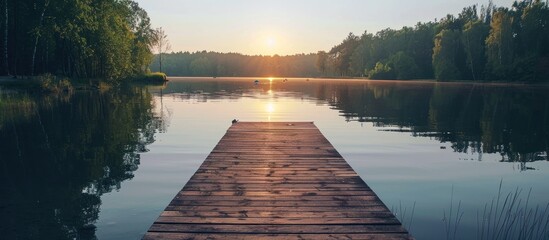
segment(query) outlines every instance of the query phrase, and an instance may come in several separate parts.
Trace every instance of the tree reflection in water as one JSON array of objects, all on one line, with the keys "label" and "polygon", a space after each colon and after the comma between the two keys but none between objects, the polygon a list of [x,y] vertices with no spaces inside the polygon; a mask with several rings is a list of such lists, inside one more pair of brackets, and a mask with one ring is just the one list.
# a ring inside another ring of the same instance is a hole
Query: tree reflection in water
[{"label": "tree reflection in water", "polygon": [[[122,181],[132,178],[140,163],[139,153],[147,150],[146,146],[154,141],[154,134],[165,129],[166,122],[160,113],[155,113],[152,96],[145,88],[129,87],[104,91],[78,91],[72,94],[46,95],[31,93],[0,92],[0,209],[0,236],[7,239],[39,239],[45,236],[51,239],[95,239],[95,228],[93,224],[97,221],[102,194],[119,188]],[[529,170],[528,162],[546,160],[549,147],[549,96],[545,87],[419,82],[321,80],[290,79],[286,82],[275,80],[271,83],[254,85],[250,80],[188,79],[184,81],[173,81],[160,93],[204,103],[213,99],[236,99],[272,93],[274,98],[281,97],[304,99],[313,104],[327,104],[339,112],[345,121],[371,122],[380,131],[408,132],[415,137],[429,137],[438,141],[451,143],[452,151],[467,153],[478,153],[480,161],[483,153],[499,153],[503,162],[516,162],[521,170]]]},{"label": "tree reflection in water", "polygon": [[101,202],[100,195],[119,188],[122,181],[132,178],[140,163],[140,152],[147,151],[146,146],[154,141],[154,135],[164,122],[155,113],[151,94],[144,88],[126,87],[121,89],[104,91],[87,91],[46,96],[35,93],[0,93],[0,196],[0,234],[6,239],[96,239],[94,224],[98,217]]},{"label": "tree reflection in water", "polygon": [[525,163],[534,161],[547,160],[547,152],[549,148],[549,97],[547,86],[529,86],[497,84],[418,82],[395,81],[364,81],[326,80],[306,81],[302,79],[291,79],[286,82],[276,80],[269,84],[262,84],[251,87],[249,81],[192,79],[171,83],[164,93],[178,93],[180,98],[195,98],[203,102],[209,99],[249,97],[250,92],[261,90],[265,92],[269,90],[278,96],[293,95],[289,97],[306,98],[319,103],[327,103],[340,112],[341,116],[347,121],[371,122],[382,131],[391,131],[408,132],[415,137],[429,137],[442,142],[450,142],[454,151],[464,153],[479,153],[479,160],[482,160],[482,153],[500,153],[502,162],[517,162],[522,170],[529,170]]}]

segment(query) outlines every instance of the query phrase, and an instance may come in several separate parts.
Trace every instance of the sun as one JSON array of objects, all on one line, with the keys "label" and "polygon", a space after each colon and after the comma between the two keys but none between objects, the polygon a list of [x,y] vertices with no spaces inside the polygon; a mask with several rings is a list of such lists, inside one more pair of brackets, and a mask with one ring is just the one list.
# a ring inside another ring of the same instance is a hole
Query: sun
[{"label": "sun", "polygon": [[266,40],[266,44],[267,46],[272,48],[273,47],[276,45],[276,39],[273,37],[267,37]]}]

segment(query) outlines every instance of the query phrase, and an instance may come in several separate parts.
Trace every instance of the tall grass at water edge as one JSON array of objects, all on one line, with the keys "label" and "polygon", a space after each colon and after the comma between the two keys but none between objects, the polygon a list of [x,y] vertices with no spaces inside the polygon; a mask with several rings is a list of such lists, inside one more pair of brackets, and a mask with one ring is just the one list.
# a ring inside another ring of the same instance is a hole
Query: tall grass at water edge
[{"label": "tall grass at water edge", "polygon": [[[527,192],[526,197],[524,191],[518,187],[513,191],[506,194],[502,193],[502,189],[503,181],[500,182],[497,195],[484,205],[483,209],[477,209],[476,214],[476,240],[545,240],[549,239],[549,200],[545,205],[541,205],[532,206],[530,202],[532,188]],[[460,238],[460,225],[464,216],[467,214],[463,209],[461,200],[456,203],[454,199],[454,190],[452,185],[449,208],[443,210],[443,215],[442,222],[444,226],[444,235],[438,239],[456,240],[465,238]],[[413,233],[412,226],[416,203],[415,201],[412,208],[403,207],[401,201],[398,207],[392,207],[391,210],[409,232]]]},{"label": "tall grass at water edge", "polygon": [[477,210],[477,239],[481,240],[498,239],[522,239],[526,240],[537,239],[549,239],[549,202],[543,206],[530,206],[530,200],[532,189],[530,188],[525,198],[523,198],[523,190],[518,188],[504,196],[501,191],[502,187],[502,181],[500,181],[497,196],[484,205],[482,212]]}]

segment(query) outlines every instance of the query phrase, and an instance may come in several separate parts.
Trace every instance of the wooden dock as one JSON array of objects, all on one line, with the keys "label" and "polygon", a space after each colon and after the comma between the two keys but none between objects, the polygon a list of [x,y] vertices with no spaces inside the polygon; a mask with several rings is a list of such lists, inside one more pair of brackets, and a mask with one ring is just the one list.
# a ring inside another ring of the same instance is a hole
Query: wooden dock
[{"label": "wooden dock", "polygon": [[312,122],[273,123],[240,122],[232,125],[224,136],[185,186],[175,197],[145,235],[143,239],[403,239],[412,239],[407,231],[376,195],[348,164],[316,127]]}]

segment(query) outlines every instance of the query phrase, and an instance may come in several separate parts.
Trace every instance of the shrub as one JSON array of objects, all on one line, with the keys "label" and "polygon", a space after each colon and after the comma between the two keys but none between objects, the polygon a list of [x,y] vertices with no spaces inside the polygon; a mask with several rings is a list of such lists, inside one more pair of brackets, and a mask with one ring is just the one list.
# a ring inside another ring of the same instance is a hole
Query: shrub
[{"label": "shrub", "polygon": [[157,72],[153,72],[155,73],[148,73],[138,78],[138,80],[148,83],[163,83],[167,81],[167,77],[165,73]]},{"label": "shrub", "polygon": [[41,89],[44,91],[49,92],[53,92],[57,93],[62,92],[69,92],[73,90],[73,87],[69,79],[65,78],[59,78],[51,74],[47,73],[38,77],[38,80],[40,84]]}]

